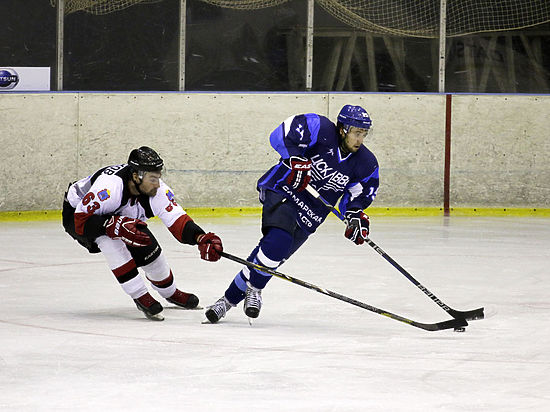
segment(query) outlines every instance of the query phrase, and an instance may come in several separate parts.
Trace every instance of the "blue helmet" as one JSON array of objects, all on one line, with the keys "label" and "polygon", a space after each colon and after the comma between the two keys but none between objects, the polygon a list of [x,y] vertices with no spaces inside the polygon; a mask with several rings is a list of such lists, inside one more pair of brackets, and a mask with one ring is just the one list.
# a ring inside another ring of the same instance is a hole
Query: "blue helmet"
[{"label": "blue helmet", "polygon": [[338,116],[337,121],[343,125],[346,132],[349,130],[349,127],[355,127],[368,130],[372,127],[372,121],[367,111],[363,108],[361,106],[345,105],[341,110]]}]

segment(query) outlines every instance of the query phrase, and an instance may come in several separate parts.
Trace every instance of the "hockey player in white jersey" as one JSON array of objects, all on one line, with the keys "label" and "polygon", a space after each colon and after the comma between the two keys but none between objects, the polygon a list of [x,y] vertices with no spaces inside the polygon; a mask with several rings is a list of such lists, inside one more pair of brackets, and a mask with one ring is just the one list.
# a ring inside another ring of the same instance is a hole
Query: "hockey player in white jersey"
[{"label": "hockey player in white jersey", "polygon": [[158,216],[178,241],[185,244],[197,245],[202,259],[209,261],[218,261],[223,247],[220,238],[213,233],[205,233],[177,203],[173,192],[162,180],[163,161],[153,149],[143,146],[131,151],[127,164],[115,165],[102,168],[92,175],[70,184],[65,196],[63,208],[63,225],[67,233],[92,253],[103,253],[109,266],[122,288],[134,301],[137,307],[151,320],[163,320],[161,304],[151,296],[143,279],[138,272],[139,266],[143,269],[153,289],[169,302],[178,306],[189,309],[197,307],[199,300],[197,296],[177,289],[173,275],[159,244],[145,222],[149,217]]}]

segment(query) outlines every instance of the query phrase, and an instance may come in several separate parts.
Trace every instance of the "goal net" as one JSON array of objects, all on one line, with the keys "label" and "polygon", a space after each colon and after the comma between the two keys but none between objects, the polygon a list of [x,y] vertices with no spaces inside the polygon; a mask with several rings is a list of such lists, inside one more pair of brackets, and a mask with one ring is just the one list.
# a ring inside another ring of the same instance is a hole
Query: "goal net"
[{"label": "goal net", "polygon": [[[138,3],[156,3],[163,0],[64,0],[64,13],[67,15],[79,11],[84,11],[93,14],[99,15],[106,14],[127,8]],[[58,0],[50,0],[51,6],[56,7]]]},{"label": "goal net", "polygon": [[291,0],[201,0],[201,1],[215,5],[221,7],[239,9],[257,9],[275,6],[279,5],[286,2]]},{"label": "goal net", "polygon": [[[314,0],[325,10],[343,23],[356,29],[374,33],[383,33],[406,36],[434,38],[439,36],[439,16],[440,0]],[[514,30],[541,24],[550,21],[550,0],[447,0],[447,36],[457,36],[482,32]],[[163,0],[65,0],[65,14],[82,11],[94,14],[105,14],[126,8],[139,3],[155,3]],[[200,0],[219,7],[250,10],[281,5],[291,0]],[[54,7],[58,0],[49,0]]]},{"label": "goal net", "polygon": [[[411,36],[431,38],[439,37],[439,16],[440,0],[415,1],[405,0],[316,0],[325,10],[346,24],[355,28],[377,33],[386,33],[404,36]],[[514,30],[541,24],[550,21],[550,1],[546,0],[447,0],[446,5],[447,10],[446,17],[447,36],[456,36],[482,32]]]}]

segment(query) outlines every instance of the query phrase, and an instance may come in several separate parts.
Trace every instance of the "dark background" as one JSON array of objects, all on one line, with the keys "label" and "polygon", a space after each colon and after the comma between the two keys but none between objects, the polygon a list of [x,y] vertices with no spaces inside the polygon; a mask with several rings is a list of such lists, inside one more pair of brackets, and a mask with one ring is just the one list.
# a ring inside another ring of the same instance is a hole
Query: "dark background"
[{"label": "dark background", "polygon": [[[305,31],[307,19],[306,1],[295,0],[276,7],[245,11],[217,7],[197,0],[187,0],[187,13],[185,68],[185,91],[305,91]],[[80,11],[65,16],[64,69],[63,90],[118,91],[178,91],[179,21],[179,0],[165,0],[158,3],[137,5],[105,15],[96,15]],[[360,32],[342,23],[316,5],[313,72],[313,91],[438,92],[437,61],[438,40],[415,37],[401,37]],[[548,23],[527,29],[449,38],[447,44],[446,92],[550,93],[550,36]],[[0,67],[21,66],[48,66],[52,68],[52,88],[55,87],[56,37],[56,11],[47,0],[2,0],[3,24],[0,28]],[[358,35],[347,71],[344,64],[346,43],[354,32]],[[374,62],[368,68],[366,35],[372,36]],[[469,64],[465,58],[466,53],[473,57]]]}]

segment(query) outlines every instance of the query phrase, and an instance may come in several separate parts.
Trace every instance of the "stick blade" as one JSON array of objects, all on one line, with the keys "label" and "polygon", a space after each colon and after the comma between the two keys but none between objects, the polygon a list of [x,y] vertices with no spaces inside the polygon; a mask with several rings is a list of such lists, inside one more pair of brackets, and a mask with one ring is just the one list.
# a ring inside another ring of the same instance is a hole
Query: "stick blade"
[{"label": "stick blade", "polygon": [[468,322],[463,319],[453,319],[451,320],[445,321],[437,323],[429,324],[417,323],[413,325],[429,331],[436,331],[450,329],[459,328],[468,326]]},{"label": "stick blade", "polygon": [[484,311],[484,307],[468,311],[459,311],[451,309],[449,312],[450,315],[456,319],[463,319],[467,321],[484,319],[485,316]]}]

